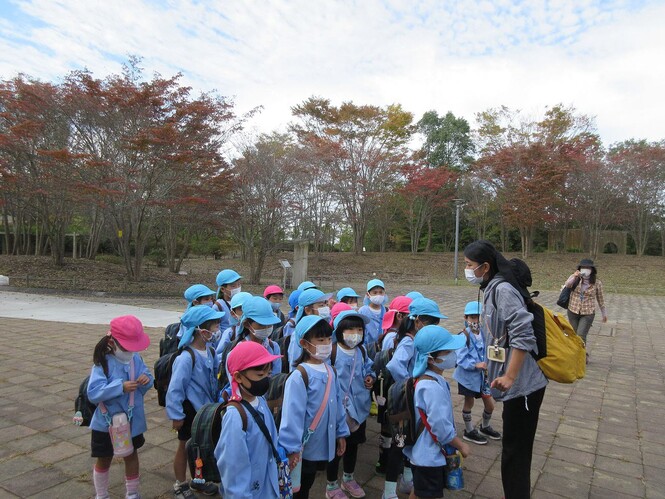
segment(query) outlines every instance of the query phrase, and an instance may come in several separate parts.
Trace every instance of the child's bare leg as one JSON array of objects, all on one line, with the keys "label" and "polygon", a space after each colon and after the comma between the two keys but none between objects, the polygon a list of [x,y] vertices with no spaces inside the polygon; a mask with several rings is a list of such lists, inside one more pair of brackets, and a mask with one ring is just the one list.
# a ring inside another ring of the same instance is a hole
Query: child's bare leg
[{"label": "child's bare leg", "polygon": [[186,481],[187,458],[186,449],[186,442],[179,439],[178,444],[178,448],[175,455],[173,466],[175,477],[178,482],[183,483]]}]

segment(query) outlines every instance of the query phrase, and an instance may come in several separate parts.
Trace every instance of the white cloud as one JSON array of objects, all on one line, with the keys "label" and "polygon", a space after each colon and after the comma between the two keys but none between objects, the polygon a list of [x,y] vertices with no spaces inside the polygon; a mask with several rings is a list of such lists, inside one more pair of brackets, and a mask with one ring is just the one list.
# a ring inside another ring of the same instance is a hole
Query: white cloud
[{"label": "white cloud", "polygon": [[378,0],[322,2],[304,0],[263,2],[171,1],[116,1],[16,0],[15,5],[38,22],[32,26],[22,15],[19,22],[0,18],[0,75],[6,78],[20,72],[47,79],[62,77],[68,70],[87,67],[100,77],[120,69],[119,61],[131,53],[143,56],[145,70],[170,75],[181,70],[184,82],[200,90],[216,89],[223,95],[234,96],[239,113],[263,104],[264,110],[254,122],[264,132],[290,122],[290,107],[315,94],[339,103],[344,100],[382,105],[399,102],[418,119],[425,110],[451,111],[472,121],[475,112],[504,104],[512,108],[544,110],[544,106],[560,102],[573,105],[581,112],[596,116],[600,133],[607,143],[635,136],[655,140],[664,138],[662,90],[663,70],[665,4],[658,2],[639,8],[626,0],[560,0],[556,2],[466,1],[462,2]]}]

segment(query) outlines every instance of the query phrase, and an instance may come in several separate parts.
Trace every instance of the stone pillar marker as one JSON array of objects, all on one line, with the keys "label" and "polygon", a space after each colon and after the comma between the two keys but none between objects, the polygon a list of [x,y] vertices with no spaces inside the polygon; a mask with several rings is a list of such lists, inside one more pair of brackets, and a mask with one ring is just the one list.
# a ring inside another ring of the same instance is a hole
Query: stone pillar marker
[{"label": "stone pillar marker", "polygon": [[292,274],[292,285],[294,289],[301,283],[307,279],[308,265],[308,258],[309,240],[298,240],[294,242],[294,260]]}]

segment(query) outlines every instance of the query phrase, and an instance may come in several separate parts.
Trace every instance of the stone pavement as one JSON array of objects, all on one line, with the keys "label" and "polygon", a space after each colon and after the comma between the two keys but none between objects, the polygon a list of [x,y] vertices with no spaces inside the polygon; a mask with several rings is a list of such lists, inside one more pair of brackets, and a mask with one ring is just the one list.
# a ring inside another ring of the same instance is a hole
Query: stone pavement
[{"label": "stone pavement", "polygon": [[[596,321],[589,336],[590,363],[586,378],[572,385],[549,384],[542,407],[534,451],[532,476],[533,498],[665,498],[665,432],[659,432],[665,413],[664,369],[665,341],[665,297],[609,295],[607,299],[610,321],[606,324]],[[27,309],[43,320],[7,316],[9,293],[0,294],[0,497],[80,498],[93,497],[88,429],[70,424],[79,383],[90,371],[93,346],[106,331],[108,319],[90,306],[89,315],[74,299],[70,302],[47,298],[56,305],[49,308],[31,298],[34,307]],[[146,444],[140,451],[143,498],[171,497],[172,472],[171,463],[176,443],[162,408],[158,406],[152,389],[146,400],[147,425]],[[464,461],[465,491],[445,493],[452,498],[500,498],[502,494],[500,478],[500,443],[491,441],[487,446],[472,446],[473,455]],[[461,329],[463,304],[476,297],[475,287],[465,285],[455,288],[418,288],[438,301],[450,318],[444,325],[453,332]],[[378,428],[375,422],[368,422],[368,443],[361,447],[356,473],[369,498],[380,498],[383,481],[372,472],[377,455],[376,435]],[[153,342],[144,357],[150,367],[155,362],[163,325],[172,321],[172,312],[135,309],[124,305],[113,309],[113,314],[135,313],[141,317],[153,317],[155,328],[146,328]],[[123,467],[115,462],[111,473],[112,497],[124,497]],[[461,403],[454,381],[450,379],[458,428],[462,428]],[[324,475],[319,476],[311,497],[324,497]],[[556,298],[554,293],[545,293],[539,301],[552,307]],[[494,427],[500,428],[501,403],[497,405]],[[167,307],[160,301],[154,307],[178,310],[176,300]],[[473,417],[479,418],[483,407],[476,405]],[[73,316],[95,318],[74,323]]]}]

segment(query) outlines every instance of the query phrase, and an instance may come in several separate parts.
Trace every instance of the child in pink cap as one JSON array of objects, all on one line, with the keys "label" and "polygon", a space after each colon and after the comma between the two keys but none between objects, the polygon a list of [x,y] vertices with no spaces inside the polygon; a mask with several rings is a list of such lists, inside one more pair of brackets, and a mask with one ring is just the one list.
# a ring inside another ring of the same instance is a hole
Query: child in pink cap
[{"label": "child in pink cap", "polygon": [[[280,356],[271,354],[259,343],[252,341],[246,341],[238,344],[228,355],[227,364],[231,386],[231,400],[241,405],[229,404],[222,421],[222,431],[214,452],[221,479],[220,492],[223,497],[246,497],[279,498],[279,489],[275,449],[277,441],[277,431],[272,413],[263,397],[268,390],[272,363]],[[243,409],[246,413],[246,431],[243,431],[243,418],[240,413]]]},{"label": "child in pink cap", "polygon": [[145,333],[139,319],[131,315],[114,318],[110,323],[110,329],[95,346],[93,357],[94,365],[90,375],[87,392],[89,400],[94,404],[104,403],[97,407],[91,420],[91,456],[97,458],[93,470],[93,480],[97,499],[109,498],[109,473],[114,454],[114,449],[109,433],[109,419],[118,414],[125,413],[130,423],[133,448],[133,453],[124,458],[125,468],[126,497],[132,499],[139,498],[139,461],[137,451],[145,442],[143,434],[147,428],[143,400],[145,394],[153,385],[154,379],[138,352],[145,350],[150,344],[150,339]]}]

